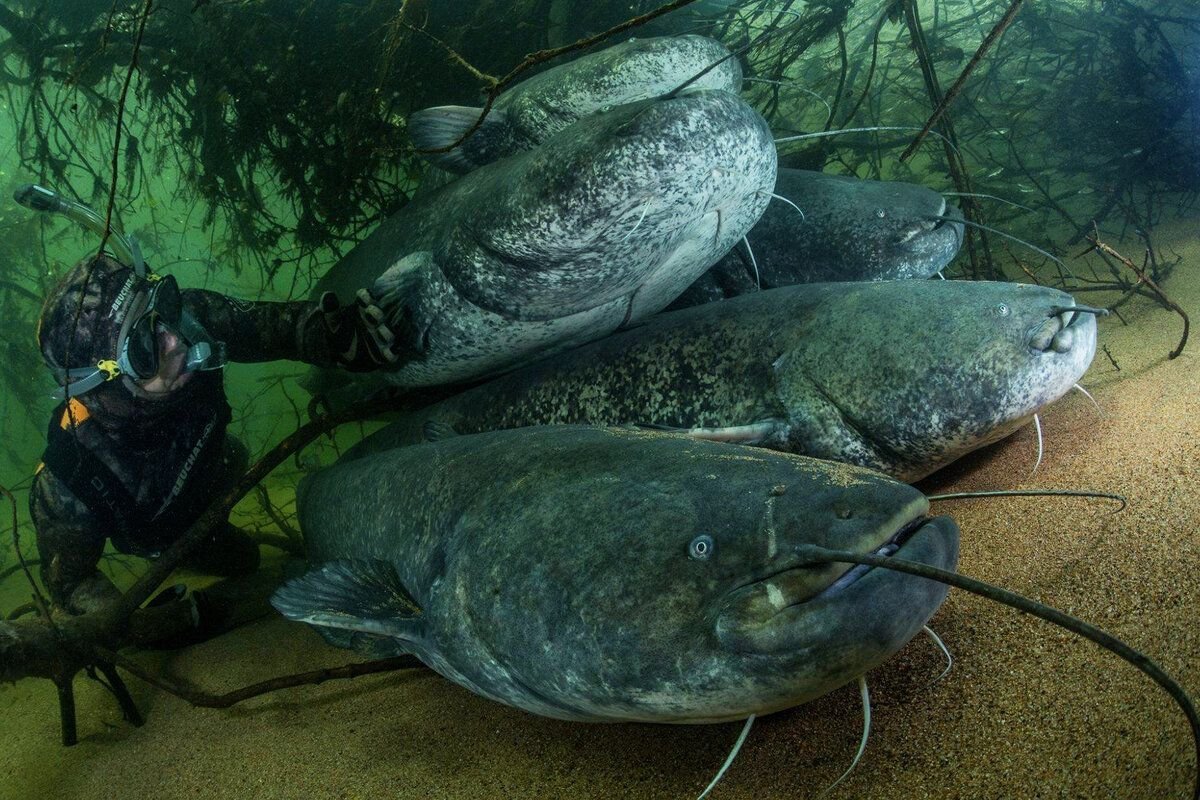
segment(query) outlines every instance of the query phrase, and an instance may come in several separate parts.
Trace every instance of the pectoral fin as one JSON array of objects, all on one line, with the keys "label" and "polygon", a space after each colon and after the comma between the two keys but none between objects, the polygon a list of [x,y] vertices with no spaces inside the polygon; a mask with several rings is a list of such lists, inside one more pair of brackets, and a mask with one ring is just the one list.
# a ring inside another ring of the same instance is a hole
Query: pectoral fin
[{"label": "pectoral fin", "polygon": [[459,435],[458,431],[450,423],[432,420],[427,420],[422,427],[422,434],[425,441],[430,442],[434,442],[441,441],[455,437]]},{"label": "pectoral fin", "polygon": [[782,419],[768,419],[742,426],[681,428],[655,424],[638,424],[637,427],[677,433],[698,439],[746,445],[765,445],[782,443],[787,437],[790,426]]},{"label": "pectoral fin", "polygon": [[370,293],[384,316],[384,320],[398,341],[400,351],[419,355],[425,352],[429,328],[432,322],[421,302],[421,286],[430,282],[432,272],[439,270],[431,252],[419,251],[406,256],[391,266],[373,282]]},{"label": "pectoral fin", "polygon": [[287,583],[272,595],[271,603],[285,617],[317,626],[404,639],[418,638],[424,623],[422,610],[401,582],[392,564],[381,560],[348,560],[328,562]]}]

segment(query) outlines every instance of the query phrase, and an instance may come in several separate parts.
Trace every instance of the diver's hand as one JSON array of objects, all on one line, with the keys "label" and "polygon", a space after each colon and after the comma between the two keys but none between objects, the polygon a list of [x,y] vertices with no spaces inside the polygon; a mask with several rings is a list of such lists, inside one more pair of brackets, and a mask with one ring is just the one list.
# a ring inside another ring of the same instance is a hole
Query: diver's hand
[{"label": "diver's hand", "polygon": [[397,362],[397,357],[392,348],[395,338],[393,333],[384,321],[384,314],[366,289],[359,289],[354,304],[343,307],[333,292],[324,292],[319,301],[319,308],[331,354],[338,366],[353,372],[366,372]]}]

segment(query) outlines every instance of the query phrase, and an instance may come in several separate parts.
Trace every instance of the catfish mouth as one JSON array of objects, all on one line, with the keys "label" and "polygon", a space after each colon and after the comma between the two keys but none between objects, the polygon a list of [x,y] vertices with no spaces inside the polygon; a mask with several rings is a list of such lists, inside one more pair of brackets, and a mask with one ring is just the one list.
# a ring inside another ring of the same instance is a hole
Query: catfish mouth
[{"label": "catfish mouth", "polygon": [[[716,621],[716,635],[724,647],[736,652],[764,655],[793,653],[817,645],[831,634],[823,627],[857,608],[868,609],[874,601],[865,599],[880,593],[890,594],[895,586],[897,602],[902,602],[908,590],[905,575],[883,568],[878,576],[874,567],[842,562],[814,562],[807,553],[803,559],[798,555],[773,574],[741,587],[728,595]],[[915,553],[910,560],[935,564],[948,560],[949,546],[956,560],[957,545],[944,538],[946,517],[927,516],[927,502],[922,496],[919,503],[909,504],[905,514],[893,518],[896,524],[881,526],[873,541],[841,548],[869,555],[904,558],[909,551]],[[895,612],[903,616],[902,607]]]},{"label": "catfish mouth", "polygon": [[[898,530],[884,543],[867,554],[884,557],[891,557],[899,553],[914,535],[928,524],[933,517],[928,515],[923,515]],[[877,567],[864,564],[855,564],[831,584],[814,596],[801,602],[824,599],[840,594],[864,577]]]},{"label": "catfish mouth", "polygon": [[1056,352],[1062,354],[1070,352],[1075,345],[1077,338],[1086,338],[1087,332],[1082,330],[1093,323],[1094,309],[1080,310],[1071,300],[1071,305],[1050,307],[1048,317],[1030,330],[1028,343],[1031,350],[1040,353]]},{"label": "catfish mouth", "polygon": [[963,231],[963,227],[959,221],[961,213],[957,208],[949,205],[944,197],[939,196],[938,208],[936,213],[923,218],[900,233],[895,240],[895,245],[904,245],[912,243],[920,238],[935,235],[944,238],[948,233],[956,242],[957,246],[961,246]]},{"label": "catfish mouth", "polygon": [[[773,620],[782,613],[815,599],[841,593],[866,575],[870,568],[842,563],[815,563],[809,558],[783,552],[767,573],[737,587],[726,596],[721,614],[723,628],[749,631],[771,625]],[[928,502],[923,496],[918,496],[869,533],[856,536],[859,541],[846,541],[843,548],[865,553],[889,556],[900,552],[912,537],[929,523]],[[844,543],[834,540],[823,543],[836,548]]]},{"label": "catfish mouth", "polygon": [[948,227],[952,227],[954,235],[961,240],[962,230],[962,226],[958,220],[961,219],[961,213],[957,207],[953,207],[949,205],[944,197],[939,197],[939,210],[936,216],[938,217],[930,229],[932,231],[937,231],[942,230]]},{"label": "catfish mouth", "polygon": [[[863,578],[875,568],[869,565],[855,564],[847,568],[841,563],[817,565],[843,571],[828,584],[814,592],[794,596],[779,610],[783,611],[813,601],[826,599],[842,593]],[[929,523],[931,516],[923,514],[894,531],[885,541],[872,550],[864,551],[865,555],[891,557],[899,553],[914,535]],[[810,561],[807,565],[784,570],[759,583],[769,587],[778,587],[778,583],[790,576],[800,572],[812,573],[814,566]]]}]

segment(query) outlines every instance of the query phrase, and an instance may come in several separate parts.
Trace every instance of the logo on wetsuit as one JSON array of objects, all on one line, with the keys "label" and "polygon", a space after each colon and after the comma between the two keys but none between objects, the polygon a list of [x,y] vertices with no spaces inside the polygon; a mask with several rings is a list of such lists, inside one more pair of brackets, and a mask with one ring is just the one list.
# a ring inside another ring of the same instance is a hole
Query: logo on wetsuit
[{"label": "logo on wetsuit", "polygon": [[191,470],[202,453],[209,438],[216,425],[218,420],[214,418],[208,422],[186,460],[183,464],[171,491],[167,496],[153,518],[157,518],[170,506],[183,490]]},{"label": "logo on wetsuit", "polygon": [[122,519],[122,514],[119,502],[112,494],[103,480],[98,475],[93,475],[90,479],[90,484],[95,491],[97,496],[105,505],[116,519]]}]

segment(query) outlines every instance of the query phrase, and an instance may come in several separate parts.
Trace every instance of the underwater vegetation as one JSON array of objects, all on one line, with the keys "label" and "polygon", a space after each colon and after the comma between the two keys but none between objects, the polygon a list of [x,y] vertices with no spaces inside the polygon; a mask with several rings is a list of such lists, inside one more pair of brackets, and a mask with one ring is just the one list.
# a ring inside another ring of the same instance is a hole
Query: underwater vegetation
[{"label": "underwater vegetation", "polygon": [[[270,282],[285,266],[311,274],[314,251],[345,246],[406,201],[422,168],[403,127],[408,113],[436,104],[478,102],[515,65],[524,65],[523,78],[553,63],[554,49],[658,7],[646,1],[626,4],[552,2],[384,3],[377,0],[231,3],[162,0],[152,3],[10,1],[0,5],[6,86],[21,164],[29,176],[94,203],[108,194],[111,158],[89,146],[111,129],[132,46],[144,19],[132,110],[119,156],[120,204],[129,213],[141,206],[145,178],[169,165],[179,171],[180,187],[206,205],[205,228],[219,214],[232,241],[249,251],[221,250],[226,268],[249,256]],[[933,169],[953,175],[957,191],[1000,192],[1023,205],[1062,217],[1079,231],[1116,213],[1135,216],[1134,227],[1151,227],[1167,200],[1161,190],[1195,194],[1200,140],[1195,76],[1187,71],[1186,42],[1198,25],[1185,0],[1139,4],[1123,0],[1027,4],[1004,33],[1004,44],[976,67],[972,89],[938,128],[958,150],[929,148]],[[995,3],[827,2],[802,6],[756,0],[743,3],[689,3],[637,35],[673,30],[713,34],[744,52],[748,95],[779,135],[897,123],[900,107],[928,106],[948,75],[956,74],[987,27]],[[887,141],[908,143],[912,133],[880,131],[782,147],[783,166],[839,165],[859,177],[905,178],[910,161],[897,162]],[[988,218],[1004,223],[1020,215],[988,205]],[[510,21],[503,37],[480,36],[499,20]],[[975,200],[962,199],[969,218],[984,221]],[[971,261],[975,275],[995,278],[994,268]],[[1074,207],[1079,192],[1091,194],[1084,211]],[[907,68],[913,51],[921,69]]]},{"label": "underwater vegetation", "polygon": [[[945,602],[948,582],[1039,615],[1116,651],[1167,689],[1197,735],[1200,724],[1187,692],[1154,662],[1085,623],[958,575],[959,522],[926,514],[934,491],[907,485],[1036,421],[1041,411],[1077,386],[1094,359],[1121,371],[1095,318],[1147,297],[1182,316],[1183,332],[1163,363],[1184,355],[1190,321],[1170,278],[1195,266],[1158,245],[1157,228],[1193,211],[1200,186],[1200,16],[1184,1],[1081,0],[1049,4],[1011,0],[764,0],[655,3],[122,0],[0,0],[1,189],[38,181],[95,207],[105,226],[135,234],[153,264],[241,296],[316,301],[327,288],[346,300],[364,286],[384,309],[399,361],[373,376],[289,367],[230,373],[237,430],[262,458],[164,553],[148,562],[109,552],[103,564],[125,593],[102,611],[70,616],[20,587],[34,531],[16,514],[46,428],[45,369],[30,339],[59,268],[97,245],[12,206],[0,208],[0,340],[9,365],[0,378],[14,549],[0,548],[0,582],[15,607],[0,625],[0,681],[46,680],[55,687],[63,744],[79,741],[74,678],[97,675],[129,724],[143,725],[146,707],[123,673],[200,706],[225,708],[269,691],[388,670],[429,668],[482,696],[555,719],[704,723],[745,719],[775,713],[859,680],[868,717],[865,671],[891,660]],[[233,519],[270,551],[310,565],[270,563],[241,594],[222,583],[209,595],[228,634],[272,603],[285,617],[314,625],[328,642],[375,659],[211,694],[148,666],[139,650],[189,641],[194,621],[186,601],[158,591],[176,566],[242,499]],[[911,280],[804,284],[774,261],[797,224],[824,233],[833,199],[805,187],[819,169],[854,194],[856,230],[804,244],[834,264],[821,281]],[[663,310],[704,278],[719,284],[690,310]],[[685,41],[716,57],[700,76],[693,59],[670,60]],[[648,68],[631,56],[662,44],[669,57]],[[888,187],[923,191],[910,211]]]}]

